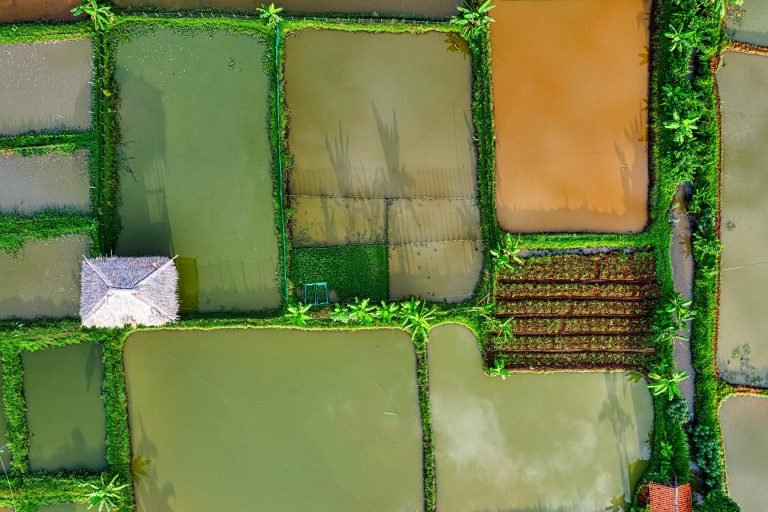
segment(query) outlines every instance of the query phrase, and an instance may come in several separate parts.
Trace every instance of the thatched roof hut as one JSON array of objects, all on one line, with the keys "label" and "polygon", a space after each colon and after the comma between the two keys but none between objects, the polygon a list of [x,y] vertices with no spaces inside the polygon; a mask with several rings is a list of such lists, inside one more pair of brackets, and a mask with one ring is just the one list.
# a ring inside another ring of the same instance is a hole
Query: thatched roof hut
[{"label": "thatched roof hut", "polygon": [[82,266],[82,280],[80,310],[82,325],[86,327],[100,327],[117,328],[131,325],[160,326],[178,319],[179,302],[177,292],[178,274],[173,260],[166,257],[107,257],[94,259],[84,258]]}]

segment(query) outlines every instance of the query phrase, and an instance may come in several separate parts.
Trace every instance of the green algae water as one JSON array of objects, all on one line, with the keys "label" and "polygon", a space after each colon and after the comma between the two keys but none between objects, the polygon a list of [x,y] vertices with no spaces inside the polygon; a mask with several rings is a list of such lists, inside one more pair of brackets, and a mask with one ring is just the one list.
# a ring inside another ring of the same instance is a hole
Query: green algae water
[{"label": "green algae water", "polygon": [[106,468],[106,438],[104,408],[101,395],[104,372],[101,347],[95,344],[86,343],[22,353],[22,361],[24,372],[24,393],[27,405],[27,416],[31,440],[29,454],[30,468],[34,471],[86,470],[96,472]]},{"label": "green algae water", "polygon": [[598,373],[515,374],[505,380],[485,376],[475,335],[464,326],[448,325],[432,329],[429,346],[430,395],[437,475],[437,507],[440,512],[553,510],[593,512],[629,504],[634,487],[651,456],[647,441],[652,430],[652,400],[644,381],[632,381],[623,373]]},{"label": "green algae water", "polygon": [[399,330],[333,331],[308,331],[277,329],[222,329],[205,331],[146,331],[128,336],[124,349],[133,467],[139,469],[135,484],[138,512],[207,512],[212,510],[281,512],[326,511],[419,511],[423,509],[422,460],[422,438],[417,393],[414,349],[409,335]]},{"label": "green algae water", "polygon": [[734,396],[727,399],[721,407],[719,414],[723,436],[729,493],[740,505],[742,512],[763,512],[768,501],[768,491],[765,486],[764,476],[768,467],[768,435],[763,427],[768,421],[768,399],[748,396]]},{"label": "green algae water", "polygon": [[768,216],[768,154],[765,143],[768,138],[768,96],[764,95],[768,87],[768,57],[728,52],[723,55],[723,65],[716,75],[721,101],[723,150],[721,188],[722,195],[721,230],[722,244],[721,281],[717,364],[722,378],[733,383],[768,386],[768,338],[763,323],[768,286],[768,232],[765,228],[765,220]]},{"label": "green algae water", "polygon": [[274,221],[271,153],[268,129],[270,85],[265,69],[266,43],[255,36],[200,32],[185,35],[167,28],[136,37],[118,47],[116,77],[120,90],[120,119],[122,143],[126,164],[120,174],[122,231],[117,242],[118,256],[179,255],[181,308],[186,311],[251,310],[275,308],[281,303],[277,280],[278,248]]},{"label": "green algae water", "polygon": [[43,241],[27,241],[19,253],[12,256],[0,250],[0,318],[24,318],[77,316],[79,309],[81,264],[84,255],[89,255],[89,237],[82,235]]}]

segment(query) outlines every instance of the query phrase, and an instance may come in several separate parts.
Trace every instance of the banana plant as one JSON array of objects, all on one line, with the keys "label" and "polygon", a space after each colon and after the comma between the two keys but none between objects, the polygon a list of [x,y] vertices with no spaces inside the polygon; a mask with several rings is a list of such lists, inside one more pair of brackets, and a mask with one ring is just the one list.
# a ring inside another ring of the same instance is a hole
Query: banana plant
[{"label": "banana plant", "polygon": [[308,313],[311,307],[311,304],[304,304],[300,302],[296,304],[288,307],[288,312],[285,316],[293,325],[302,327],[306,325],[308,321],[312,318]]},{"label": "banana plant", "polygon": [[678,27],[669,24],[669,31],[664,34],[671,42],[670,51],[689,51],[694,45],[694,41],[696,34],[696,32],[692,30],[685,30],[682,25]]},{"label": "banana plant", "polygon": [[85,14],[90,17],[94,25],[94,29],[98,32],[104,31],[107,27],[113,23],[115,19],[110,7],[105,5],[99,5],[97,0],[81,0],[81,5],[74,7],[71,11],[73,15],[78,16]]},{"label": "banana plant", "polygon": [[87,493],[88,503],[88,510],[97,507],[98,512],[110,512],[116,508],[116,502],[119,500],[120,492],[129,486],[129,484],[118,484],[118,475],[115,475],[109,483],[106,483],[103,474],[99,483],[84,483],[80,485],[91,490]]},{"label": "banana plant", "polygon": [[256,9],[259,15],[260,19],[265,20],[267,24],[267,26],[272,27],[278,24],[283,19],[279,14],[283,11],[283,7],[276,7],[274,3],[270,3],[268,6],[262,5]]},{"label": "banana plant", "polygon": [[460,14],[451,17],[450,23],[460,29],[463,34],[468,37],[472,37],[481,33],[487,29],[489,24],[495,21],[488,13],[496,7],[488,0],[482,1],[476,0],[465,0],[464,5],[456,7]]},{"label": "banana plant", "polygon": [[384,323],[389,323],[393,321],[396,317],[398,313],[400,308],[397,303],[389,303],[382,301],[380,305],[375,308],[374,316],[379,320]]},{"label": "banana plant", "polygon": [[495,357],[492,365],[485,365],[484,370],[487,375],[491,377],[500,377],[504,380],[511,375],[510,371],[506,369],[503,359],[497,357],[496,359]]},{"label": "banana plant", "polygon": [[416,299],[412,299],[402,304],[400,311],[400,315],[402,319],[401,327],[410,333],[414,341],[419,337],[426,339],[433,322],[437,317],[438,313],[436,307],[427,308],[426,303]]},{"label": "banana plant", "polygon": [[678,144],[682,144],[687,140],[693,139],[694,133],[698,128],[697,122],[701,117],[687,118],[683,118],[677,110],[674,110],[672,116],[672,120],[663,124],[664,128],[670,130],[674,130],[674,139]]},{"label": "banana plant", "polygon": [[678,384],[690,377],[685,370],[668,373],[662,369],[648,373],[649,381],[648,386],[654,396],[657,396],[666,394],[670,400],[676,397],[680,397],[681,393]]},{"label": "banana plant", "polygon": [[361,300],[356,297],[354,303],[346,305],[352,321],[364,325],[370,325],[374,322],[376,307],[369,305],[370,299],[366,298]]}]

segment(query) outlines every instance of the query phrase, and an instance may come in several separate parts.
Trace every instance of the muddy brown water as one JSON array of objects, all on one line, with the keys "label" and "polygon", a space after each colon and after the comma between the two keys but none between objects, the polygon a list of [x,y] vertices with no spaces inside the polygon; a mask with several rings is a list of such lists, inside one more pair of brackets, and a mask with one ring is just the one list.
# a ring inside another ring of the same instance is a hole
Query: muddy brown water
[{"label": "muddy brown water", "polygon": [[[282,0],[278,5],[284,8],[286,12],[331,13],[373,13],[395,15],[399,14],[435,17],[448,17],[455,13],[460,2],[456,0]],[[259,4],[250,0],[114,0],[114,5],[120,7],[160,6],[166,8],[197,8],[206,7],[215,8],[254,11]]]},{"label": "muddy brown water", "polygon": [[47,241],[27,241],[20,252],[13,256],[0,251],[0,318],[16,317],[21,318],[77,316],[79,312],[81,264],[84,255],[89,255],[90,239],[86,236],[69,236]]},{"label": "muddy brown water", "polygon": [[448,241],[393,245],[388,248],[390,300],[402,300],[415,296],[431,301],[455,303],[470,298],[481,275],[483,260],[483,249],[481,241]]},{"label": "muddy brown water", "polygon": [[719,414],[724,442],[727,479],[729,493],[741,507],[742,512],[763,512],[768,501],[768,491],[765,486],[764,476],[768,468],[768,437],[764,428],[758,428],[768,423],[768,399],[759,397],[743,396],[734,396],[727,399],[721,407]]},{"label": "muddy brown water", "polygon": [[81,4],[80,0],[0,0],[0,23],[39,20],[51,20],[74,21],[75,17],[71,14],[71,9]]},{"label": "muddy brown water", "polygon": [[493,13],[495,20],[491,32],[493,84],[496,134],[496,206],[499,224],[505,230],[513,232],[569,231],[630,232],[643,230],[647,220],[648,164],[646,133],[647,119],[649,19],[650,2],[646,0],[622,0],[607,2],[600,0],[499,0]]},{"label": "muddy brown water", "polygon": [[276,329],[221,329],[205,331],[149,331],[133,333],[127,338],[124,350],[129,417],[134,467],[143,468],[135,484],[138,512],[151,512],[231,510],[296,511],[418,511],[423,509],[422,440],[416,381],[414,348],[409,335],[400,330],[334,331],[307,331]]},{"label": "muddy brown water", "polygon": [[64,128],[86,130],[90,128],[91,120],[90,109],[91,105],[92,53],[90,38],[73,40],[19,44],[0,44],[0,67],[3,71],[0,80],[0,135],[14,135],[30,131],[52,130]]},{"label": "muddy brown water", "polygon": [[61,208],[88,211],[90,206],[89,196],[90,188],[87,150],[79,150],[71,154],[52,153],[38,156],[0,155],[0,211],[16,211],[26,213],[31,213],[44,208]]},{"label": "muddy brown water", "polygon": [[101,345],[86,343],[75,345],[21,353],[24,372],[24,392],[27,408],[27,417],[31,439],[29,455],[30,468],[34,471],[86,470],[94,472],[106,469],[106,443],[105,416],[101,393],[104,375]]},{"label": "muddy brown water", "polygon": [[386,225],[387,207],[385,199],[346,198],[332,197],[298,196],[293,198],[292,207],[294,211],[291,227],[294,247],[303,247],[327,245],[331,246],[353,244],[386,244]]},{"label": "muddy brown water", "polygon": [[[122,231],[117,242],[118,256],[179,255],[180,289],[183,310],[257,310],[280,306],[280,287],[277,281],[278,247],[274,219],[271,151],[267,122],[270,92],[262,61],[266,53],[263,44],[253,36],[197,32],[189,36],[165,28],[118,46],[116,79],[120,87],[121,102],[120,115],[122,146],[127,165],[120,173]],[[224,98],[239,98],[235,101],[220,101]]]},{"label": "muddy brown water", "polygon": [[741,11],[742,15],[738,17],[730,15],[726,18],[726,25],[729,33],[733,39],[737,41],[755,44],[764,46],[768,46],[768,0],[745,0],[741,8],[733,5],[729,6],[729,13]]},{"label": "muddy brown water", "polygon": [[768,286],[768,232],[765,228],[765,220],[768,216],[768,152],[764,143],[768,138],[768,97],[764,94],[768,87],[768,57],[727,52],[723,56],[723,67],[716,75],[721,98],[723,155],[721,188],[722,194],[721,231],[722,243],[720,313],[718,340],[718,368],[724,378],[731,382],[768,386],[768,338],[763,323]]},{"label": "muddy brown water", "polygon": [[449,512],[496,510],[593,512],[597,510],[627,510],[635,486],[646,466],[651,453],[647,442],[652,431],[653,413],[651,397],[644,380],[634,381],[625,373],[596,373],[515,374],[505,380],[485,376],[476,338],[470,330],[461,325],[444,325],[431,330],[429,347],[430,395],[436,464],[438,511]]}]

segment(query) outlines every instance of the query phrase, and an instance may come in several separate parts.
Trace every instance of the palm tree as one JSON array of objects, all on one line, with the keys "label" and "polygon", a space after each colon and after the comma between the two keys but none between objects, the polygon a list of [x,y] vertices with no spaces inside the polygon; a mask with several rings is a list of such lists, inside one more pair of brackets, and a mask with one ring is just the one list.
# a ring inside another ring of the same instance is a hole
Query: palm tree
[{"label": "palm tree", "polygon": [[689,376],[685,370],[680,371],[669,374],[665,372],[652,372],[648,374],[650,381],[648,386],[654,396],[666,394],[671,401],[675,396],[680,397],[681,395],[678,385],[682,381],[686,380]]},{"label": "palm tree", "polygon": [[266,20],[268,26],[272,27],[279,23],[282,19],[279,13],[283,11],[283,7],[276,7],[273,2],[268,5],[270,6],[260,5],[262,6],[256,9],[259,14],[261,20]]},{"label": "palm tree", "polygon": [[97,0],[81,0],[81,5],[74,7],[71,11],[73,15],[78,16],[85,14],[89,16],[94,24],[94,28],[97,32],[105,30],[110,25],[114,22],[114,17],[109,6],[102,6],[98,5]]},{"label": "palm tree", "polygon": [[458,6],[459,16],[452,16],[450,22],[461,30],[466,36],[471,37],[487,30],[489,24],[495,21],[488,13],[496,6],[491,4],[491,0],[479,1],[481,0],[465,0],[463,6]]},{"label": "palm tree", "polygon": [[128,484],[117,485],[118,475],[115,475],[109,483],[105,483],[104,476],[102,474],[100,482],[96,484],[90,483],[82,483],[81,485],[92,490],[87,494],[88,500],[88,510],[98,506],[98,512],[110,512],[116,508],[116,501],[118,501],[120,496],[120,491],[128,487]]}]

